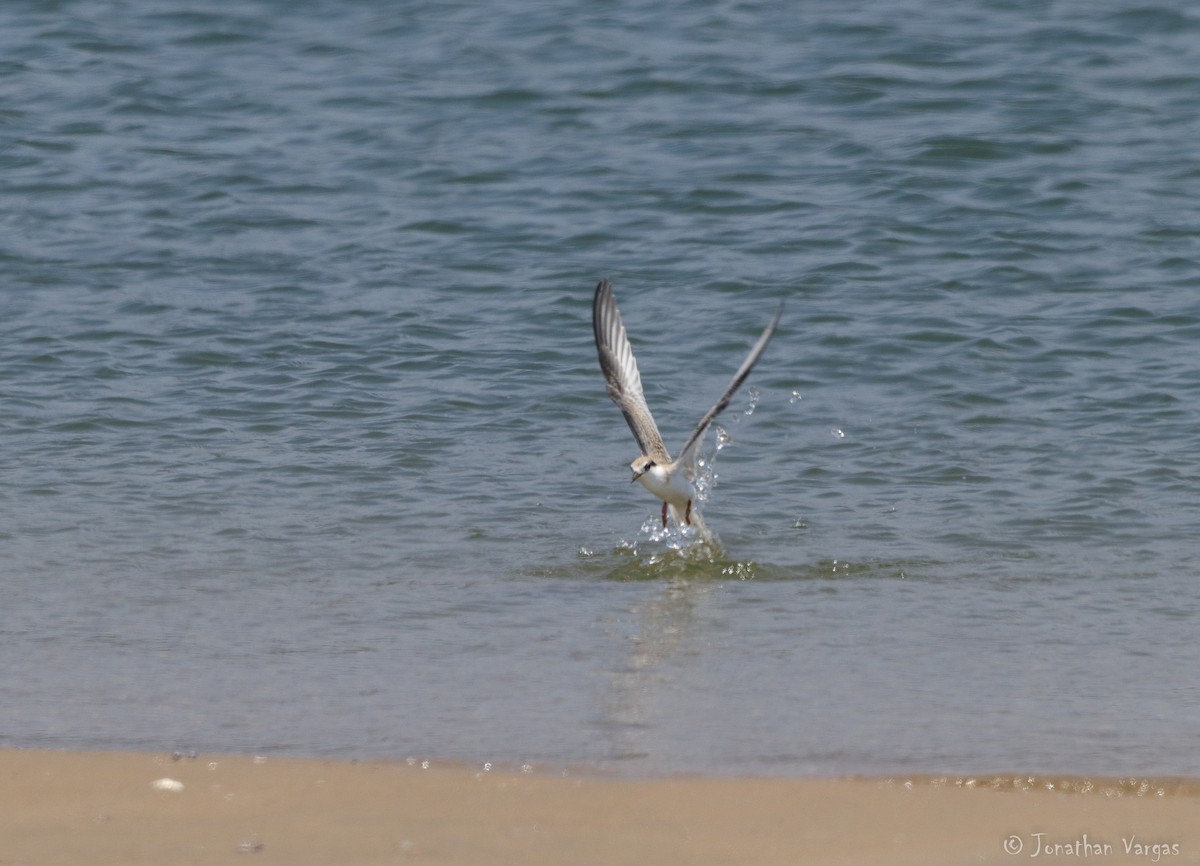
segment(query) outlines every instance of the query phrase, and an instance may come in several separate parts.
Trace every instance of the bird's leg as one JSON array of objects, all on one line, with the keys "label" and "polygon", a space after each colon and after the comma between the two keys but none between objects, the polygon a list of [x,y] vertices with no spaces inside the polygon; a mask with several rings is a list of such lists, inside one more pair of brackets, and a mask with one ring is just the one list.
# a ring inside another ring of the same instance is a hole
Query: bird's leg
[{"label": "bird's leg", "polygon": [[689,525],[691,524],[690,517],[692,506],[692,500],[689,499],[687,505],[685,516],[685,522]]},{"label": "bird's leg", "polygon": [[662,508],[662,525],[664,529],[667,525],[667,514],[668,504],[664,501]]}]

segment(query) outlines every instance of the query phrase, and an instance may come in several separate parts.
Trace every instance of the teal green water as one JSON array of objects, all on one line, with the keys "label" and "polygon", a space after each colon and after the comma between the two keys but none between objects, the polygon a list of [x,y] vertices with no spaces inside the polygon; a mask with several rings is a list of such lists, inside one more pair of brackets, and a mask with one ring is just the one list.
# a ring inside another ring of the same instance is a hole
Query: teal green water
[{"label": "teal green water", "polygon": [[[173,13],[161,4],[28,1],[0,10],[0,745],[420,757],[618,771],[795,774],[988,771],[1199,774],[1200,282],[1200,17],[1185,3],[732,3],[260,3]],[[751,380],[704,448],[717,480],[703,511],[724,552],[709,560],[652,531],[657,502],[627,479],[634,441],[605,393],[591,340],[590,293],[600,277],[612,278],[658,422],[673,449],[720,391],[781,298],[788,304],[780,330]]]}]

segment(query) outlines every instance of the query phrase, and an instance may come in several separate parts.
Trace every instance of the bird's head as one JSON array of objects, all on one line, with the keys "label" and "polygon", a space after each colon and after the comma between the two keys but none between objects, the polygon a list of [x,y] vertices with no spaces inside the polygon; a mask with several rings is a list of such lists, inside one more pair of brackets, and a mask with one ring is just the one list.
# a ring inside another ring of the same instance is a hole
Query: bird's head
[{"label": "bird's head", "polygon": [[631,483],[638,481],[645,473],[657,465],[653,459],[645,455],[641,455],[633,461],[630,465],[633,475]]}]

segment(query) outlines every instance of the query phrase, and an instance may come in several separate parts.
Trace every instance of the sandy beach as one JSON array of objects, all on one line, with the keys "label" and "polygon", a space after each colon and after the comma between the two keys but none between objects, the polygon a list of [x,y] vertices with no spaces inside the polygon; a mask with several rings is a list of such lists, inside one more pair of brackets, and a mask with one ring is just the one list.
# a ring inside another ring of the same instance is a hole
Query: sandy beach
[{"label": "sandy beach", "polygon": [[0,865],[9,866],[262,863],[298,864],[743,864],[937,864],[1041,862],[1200,863],[1200,781],[1179,779],[1095,779],[1000,775],[841,780],[688,778],[631,780],[406,761],[347,762],[306,759],[0,750]]}]

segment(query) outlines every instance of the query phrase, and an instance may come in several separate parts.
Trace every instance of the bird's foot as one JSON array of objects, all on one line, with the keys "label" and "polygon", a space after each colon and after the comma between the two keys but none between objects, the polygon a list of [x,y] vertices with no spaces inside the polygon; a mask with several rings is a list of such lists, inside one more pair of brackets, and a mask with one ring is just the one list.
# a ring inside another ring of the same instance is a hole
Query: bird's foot
[{"label": "bird's foot", "polygon": [[689,525],[691,524],[690,518],[690,514],[692,509],[692,500],[689,499],[687,505],[685,515],[685,523]]},{"label": "bird's foot", "polygon": [[667,524],[667,519],[668,505],[665,501],[662,507],[662,511],[661,515],[663,528],[666,528]]}]

